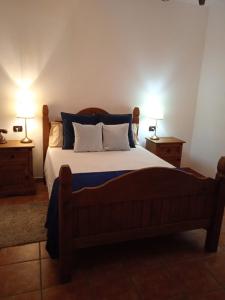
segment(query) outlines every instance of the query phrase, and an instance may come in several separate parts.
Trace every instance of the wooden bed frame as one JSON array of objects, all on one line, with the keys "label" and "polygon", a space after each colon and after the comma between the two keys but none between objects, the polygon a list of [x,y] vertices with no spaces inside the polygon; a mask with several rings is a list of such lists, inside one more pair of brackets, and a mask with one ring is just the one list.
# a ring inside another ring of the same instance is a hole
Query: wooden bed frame
[{"label": "wooden bed frame", "polygon": [[[149,168],[133,171],[111,180],[104,184],[94,188],[86,188],[76,192],[72,192],[72,175],[69,165],[63,165],[60,170],[59,179],[60,183],[59,194],[59,260],[61,281],[66,282],[70,280],[71,276],[72,257],[76,249],[93,246],[172,233],[201,228],[207,231],[205,246],[206,251],[217,251],[225,200],[225,157],[221,157],[218,163],[217,172],[215,179],[198,177],[194,175],[177,169],[161,168]],[[48,108],[45,104],[43,108],[43,149],[44,159],[47,151],[50,126],[48,114]],[[103,110],[95,108],[89,108],[78,113],[82,114],[107,113]],[[139,109],[135,108],[133,112],[133,122],[139,124]]]}]

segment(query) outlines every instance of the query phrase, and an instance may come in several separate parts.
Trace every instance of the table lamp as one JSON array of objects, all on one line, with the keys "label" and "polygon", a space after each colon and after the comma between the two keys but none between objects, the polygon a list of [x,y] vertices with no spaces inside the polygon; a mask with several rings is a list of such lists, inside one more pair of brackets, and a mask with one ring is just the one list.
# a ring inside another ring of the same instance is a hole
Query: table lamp
[{"label": "table lamp", "polygon": [[[23,118],[25,121],[25,137],[19,142],[24,143],[31,143],[32,141],[27,135],[27,119],[35,118],[34,117],[34,109],[32,103],[32,94],[28,91],[26,91],[22,90],[21,92],[20,90],[19,96],[20,100],[17,107],[17,118]],[[21,99],[22,98],[24,99]]]},{"label": "table lamp", "polygon": [[163,115],[161,111],[157,111],[153,112],[149,115],[151,119],[155,120],[154,133],[150,138],[152,140],[159,140],[159,137],[157,135],[157,124],[158,120],[163,120]]}]

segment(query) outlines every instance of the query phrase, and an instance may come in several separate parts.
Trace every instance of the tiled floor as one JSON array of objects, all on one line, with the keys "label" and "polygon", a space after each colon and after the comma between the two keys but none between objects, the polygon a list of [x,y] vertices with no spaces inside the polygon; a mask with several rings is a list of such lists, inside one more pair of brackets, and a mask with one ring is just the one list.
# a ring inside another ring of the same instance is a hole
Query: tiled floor
[{"label": "tiled floor", "polygon": [[[74,257],[74,269],[71,283],[60,285],[58,275],[58,262],[50,259],[45,250],[45,242],[0,249],[0,299],[31,300],[49,299],[100,300],[225,300],[225,222],[224,220],[218,252],[211,254],[204,252],[204,242],[205,234],[203,230],[199,230],[182,234],[151,239],[83,250],[78,252]],[[35,201],[46,200],[46,191],[42,184],[38,184],[38,194],[31,199]],[[31,201],[29,197],[15,197],[16,203],[25,202]],[[3,205],[8,202],[13,202],[12,198],[2,200]]]}]

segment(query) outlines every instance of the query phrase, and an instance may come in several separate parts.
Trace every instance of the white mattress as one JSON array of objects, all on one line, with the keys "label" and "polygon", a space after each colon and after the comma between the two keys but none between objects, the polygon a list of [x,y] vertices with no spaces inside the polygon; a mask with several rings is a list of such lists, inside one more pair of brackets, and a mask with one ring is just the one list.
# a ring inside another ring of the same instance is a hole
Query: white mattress
[{"label": "white mattress", "polygon": [[129,151],[116,151],[94,152],[90,152],[76,153],[72,150],[63,150],[60,148],[48,148],[45,163],[44,169],[46,181],[48,189],[49,197],[50,197],[54,181],[58,176],[61,165],[67,164],[70,166],[72,173],[100,172],[108,171],[131,170],[135,170],[148,167],[164,167],[173,168],[175,167],[140,146],[136,146],[136,148],[133,148]]}]

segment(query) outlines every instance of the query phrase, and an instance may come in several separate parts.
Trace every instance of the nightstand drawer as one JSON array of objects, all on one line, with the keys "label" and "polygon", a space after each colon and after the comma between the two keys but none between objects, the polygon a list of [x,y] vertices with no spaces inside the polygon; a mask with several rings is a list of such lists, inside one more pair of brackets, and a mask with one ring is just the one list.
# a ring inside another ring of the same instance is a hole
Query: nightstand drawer
[{"label": "nightstand drawer", "polygon": [[7,141],[7,144],[0,144],[0,197],[16,195],[32,194],[35,193],[35,188],[33,176],[33,172],[32,153],[32,148],[35,146],[31,143],[27,144],[20,143],[19,141]]},{"label": "nightstand drawer", "polygon": [[28,158],[28,153],[29,152],[18,149],[20,150],[16,150],[10,151],[2,150],[0,154],[0,164],[1,162],[20,161],[26,161]]},{"label": "nightstand drawer", "polygon": [[173,157],[167,157],[163,158],[162,156],[162,158],[171,164],[176,167],[180,167],[181,160],[179,159],[181,158]]},{"label": "nightstand drawer", "polygon": [[13,167],[5,165],[1,168],[0,183],[0,187],[1,189],[4,188],[9,185],[9,186],[13,187],[12,186],[24,184],[27,181],[29,183],[30,176],[28,166],[27,168],[26,164],[20,164],[18,163],[13,166]]},{"label": "nightstand drawer", "polygon": [[179,144],[172,144],[174,145],[168,144],[160,144],[162,145],[158,145],[157,150],[157,155],[164,157],[174,157],[181,156],[182,148],[183,147]]}]

